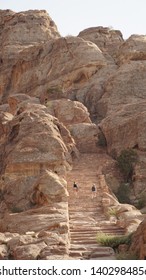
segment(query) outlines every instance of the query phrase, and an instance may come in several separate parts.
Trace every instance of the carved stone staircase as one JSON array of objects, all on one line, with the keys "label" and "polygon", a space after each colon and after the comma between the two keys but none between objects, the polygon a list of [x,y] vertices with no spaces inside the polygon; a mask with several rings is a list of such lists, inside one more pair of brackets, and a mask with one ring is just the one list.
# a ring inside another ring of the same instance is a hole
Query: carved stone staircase
[{"label": "carved stone staircase", "polygon": [[[124,235],[124,230],[116,226],[114,222],[110,222],[103,212],[102,203],[102,192],[99,186],[98,181],[98,170],[100,169],[102,158],[101,154],[94,153],[92,154],[81,154],[79,159],[76,159],[74,162],[72,171],[68,174],[68,178],[69,206],[69,215],[70,237],[70,247],[69,254],[71,258],[78,259],[115,259],[115,255],[113,249],[109,247],[103,247],[96,242],[96,236],[98,232],[102,232],[113,235]],[[94,198],[92,198],[91,188],[93,183],[95,183],[97,188],[97,196]],[[75,180],[79,187],[77,194],[72,187]]]}]

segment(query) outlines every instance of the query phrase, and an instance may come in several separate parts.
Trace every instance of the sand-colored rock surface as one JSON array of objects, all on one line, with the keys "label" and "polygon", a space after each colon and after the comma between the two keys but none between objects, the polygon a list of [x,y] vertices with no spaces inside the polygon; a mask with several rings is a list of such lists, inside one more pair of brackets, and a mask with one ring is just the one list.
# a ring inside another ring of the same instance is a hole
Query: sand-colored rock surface
[{"label": "sand-colored rock surface", "polygon": [[109,27],[104,27],[100,26],[98,27],[94,27],[88,28],[80,32],[78,36],[84,39],[85,40],[90,41],[96,44],[102,51],[110,63],[114,63],[113,57],[114,58],[116,53],[123,42],[124,41],[122,35],[122,33],[118,30],[113,30],[113,29]]},{"label": "sand-colored rock surface", "polygon": [[117,54],[118,61],[121,63],[124,63],[130,61],[142,61],[146,60],[146,36],[144,35],[132,35],[121,45]]},{"label": "sand-colored rock surface", "polygon": [[[16,13],[9,10],[0,10],[0,41],[1,45],[0,54],[0,259],[41,259],[45,260],[54,259],[115,259],[114,251],[109,247],[101,249],[95,242],[95,233],[100,230],[104,232],[118,234],[132,233],[138,228],[134,240],[142,240],[144,230],[144,208],[146,201],[145,197],[146,143],[145,122],[146,88],[145,35],[133,35],[124,42],[121,32],[108,27],[93,27],[81,31],[77,37],[73,36],[61,37],[54,22],[46,11],[29,11]],[[113,192],[117,193],[124,182],[124,177],[118,168],[116,158],[122,150],[128,148],[135,149],[138,159],[135,164],[131,180],[127,185],[130,190],[130,201],[143,210],[139,211],[135,206],[120,203]],[[79,178],[81,188],[85,187],[84,199],[79,194],[77,207],[72,186],[74,181]],[[96,182],[99,195],[97,201],[92,200],[89,189],[90,185]],[[145,259],[145,242],[133,241],[139,244],[136,251],[141,259]],[[116,216],[109,217],[108,210],[116,211]]]},{"label": "sand-colored rock surface", "polygon": [[146,218],[139,226],[137,230],[133,235],[131,247],[131,251],[134,251],[137,256],[142,260],[145,260],[146,258]]}]

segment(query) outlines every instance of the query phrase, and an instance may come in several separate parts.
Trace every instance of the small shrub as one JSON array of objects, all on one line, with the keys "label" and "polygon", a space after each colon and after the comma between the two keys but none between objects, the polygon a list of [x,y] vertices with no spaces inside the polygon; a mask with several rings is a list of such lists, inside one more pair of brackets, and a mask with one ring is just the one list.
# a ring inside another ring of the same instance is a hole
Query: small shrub
[{"label": "small shrub", "polygon": [[107,213],[109,217],[110,216],[114,216],[117,217],[117,209],[113,208],[109,208]]},{"label": "small shrub", "polygon": [[137,159],[137,155],[136,151],[133,150],[129,148],[130,149],[123,150],[119,156],[117,158],[118,166],[122,173],[126,182],[127,182],[131,181],[133,173],[134,164],[136,163]]},{"label": "small shrub", "polygon": [[53,87],[49,87],[48,90],[48,94],[52,94],[59,93],[61,94],[63,92],[61,87],[59,86],[51,86]]},{"label": "small shrub", "polygon": [[120,236],[112,236],[101,232],[97,234],[97,239],[96,239],[98,243],[104,246],[108,246],[113,248],[114,250],[117,249],[120,244],[125,244],[130,245],[131,243],[131,238],[132,234]]}]

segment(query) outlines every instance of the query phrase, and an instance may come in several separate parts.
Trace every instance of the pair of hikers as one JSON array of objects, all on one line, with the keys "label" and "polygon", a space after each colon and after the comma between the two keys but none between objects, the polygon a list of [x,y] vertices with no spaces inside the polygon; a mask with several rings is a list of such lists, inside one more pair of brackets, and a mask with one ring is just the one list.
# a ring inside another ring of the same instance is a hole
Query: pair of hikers
[{"label": "pair of hikers", "polygon": [[[95,196],[96,198],[96,186],[94,183],[91,189],[92,193],[92,200]],[[73,187],[74,191],[76,194],[77,195],[78,190],[78,186],[76,182],[74,182]]]}]

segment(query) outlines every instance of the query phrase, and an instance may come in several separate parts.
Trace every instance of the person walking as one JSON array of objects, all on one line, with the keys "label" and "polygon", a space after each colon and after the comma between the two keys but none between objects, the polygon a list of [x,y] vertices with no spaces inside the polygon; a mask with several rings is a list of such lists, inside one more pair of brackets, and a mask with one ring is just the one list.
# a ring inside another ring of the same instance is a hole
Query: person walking
[{"label": "person walking", "polygon": [[78,186],[76,182],[74,182],[73,187],[73,189],[77,196],[78,189]]},{"label": "person walking", "polygon": [[93,184],[91,189],[92,193],[92,199],[96,197],[96,186],[97,185]]}]

